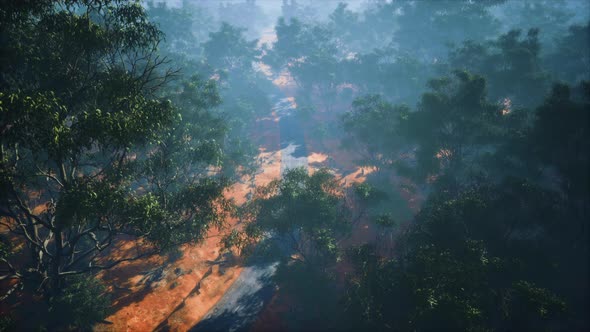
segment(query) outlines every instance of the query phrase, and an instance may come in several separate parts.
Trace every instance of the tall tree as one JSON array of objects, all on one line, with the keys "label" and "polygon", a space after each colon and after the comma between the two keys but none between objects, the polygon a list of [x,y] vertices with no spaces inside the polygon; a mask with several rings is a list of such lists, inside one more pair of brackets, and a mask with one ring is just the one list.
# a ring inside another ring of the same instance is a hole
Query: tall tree
[{"label": "tall tree", "polygon": [[412,52],[418,57],[430,60],[444,57],[446,53],[446,45],[461,42],[466,39],[482,40],[494,36],[501,24],[491,15],[490,8],[504,2],[504,0],[479,0],[475,1],[463,0],[458,1],[450,0],[434,1],[430,0],[424,1],[404,1],[398,2],[397,7],[401,14],[398,18],[398,24],[399,28],[392,39],[398,48]]},{"label": "tall tree", "polygon": [[[166,68],[167,61],[156,54],[162,33],[148,19],[140,2],[116,1],[65,1],[29,2],[4,6],[0,10],[3,43],[2,72],[0,79],[0,213],[2,224],[17,243],[24,244],[22,253],[12,251],[2,256],[1,280],[15,279],[18,283],[42,291],[46,299],[60,299],[74,276],[111,268],[123,262],[159,253],[168,248],[201,240],[210,226],[221,222],[222,197],[225,181],[209,176],[211,164],[216,166],[222,152],[214,142],[224,130],[219,120],[206,112],[220,101],[212,83],[194,82],[191,89],[185,87],[181,93],[190,95],[194,104],[178,107],[162,96],[162,88],[176,73]],[[124,257],[110,257],[109,253],[123,238],[136,246],[136,250]],[[182,117],[201,121],[199,129],[182,121]]]},{"label": "tall tree", "polygon": [[245,231],[245,235],[257,235],[266,234],[267,241],[276,242],[274,253],[279,253],[281,263],[278,268],[276,278],[282,294],[290,299],[291,314],[286,317],[290,326],[295,329],[306,329],[311,326],[327,329],[339,328],[340,324],[333,316],[338,310],[336,291],[333,282],[332,271],[341,254],[340,242],[349,234],[354,219],[344,197],[338,181],[327,169],[318,170],[309,176],[304,168],[287,170],[282,179],[273,181],[269,185],[259,188],[254,198],[244,209],[244,215],[249,223]]},{"label": "tall tree", "polygon": [[223,21],[218,31],[211,32],[209,36],[209,40],[203,43],[205,57],[210,64],[215,68],[228,70],[245,69],[250,68],[254,59],[260,53],[257,49],[257,40],[247,41],[243,35],[245,29],[241,28],[235,27]]},{"label": "tall tree", "polygon": [[394,106],[378,97],[368,97],[357,99],[353,105],[353,110],[344,116],[344,126],[353,137],[363,144],[379,163],[396,167],[401,171],[410,172],[415,179],[421,181],[431,176],[440,176],[454,182],[460,179],[479,156],[494,147],[497,128],[502,116],[500,105],[489,102],[486,97],[486,81],[481,77],[464,72],[456,71],[453,78],[447,77],[431,80],[428,85],[432,91],[423,94],[415,111],[405,106]]},{"label": "tall tree", "polygon": [[[399,238],[394,260],[384,260],[370,247],[359,248],[350,253],[357,270],[351,277],[346,298],[346,316],[354,329],[414,330],[447,329],[503,330],[508,328],[529,329],[578,329],[588,325],[588,320],[584,313],[589,305],[586,294],[588,273],[587,216],[589,204],[588,187],[588,159],[583,151],[588,150],[588,84],[575,89],[558,84],[540,107],[533,111],[534,118],[517,122],[519,134],[502,134],[514,130],[510,114],[501,115],[499,122],[483,117],[479,121],[488,121],[498,134],[491,150],[485,140],[470,147],[499,157],[511,159],[512,163],[502,164],[502,168],[526,164],[530,170],[541,169],[536,176],[523,172],[497,171],[490,177],[482,168],[471,174],[461,174],[462,181],[451,191],[448,186],[437,187],[404,233]],[[415,115],[424,122],[428,120],[438,125],[432,128],[461,128],[461,122],[446,124],[440,120],[445,118],[441,100],[428,92]],[[480,96],[477,84],[459,94],[452,93],[454,105],[472,106],[468,108],[477,116],[477,104],[461,102],[457,97]],[[478,143],[469,132],[458,131],[466,144]],[[441,112],[420,114],[428,101]],[[475,122],[464,122],[473,128],[484,129]],[[479,159],[486,168],[498,167],[493,164]],[[477,119],[463,114],[455,120]],[[447,136],[439,136],[442,145],[447,143]],[[502,146],[521,145],[513,151]],[[440,133],[435,129],[428,132]]]},{"label": "tall tree", "polygon": [[452,50],[449,56],[449,64],[454,69],[462,69],[487,77],[489,84],[491,97],[498,101],[506,98],[510,99],[512,104],[517,107],[533,107],[539,104],[549,87],[548,82],[548,73],[542,68],[540,55],[541,49],[538,29],[530,29],[524,37],[521,30],[512,30],[490,42],[482,42],[466,41],[463,46]]},{"label": "tall tree", "polygon": [[556,42],[556,46],[551,53],[544,56],[545,64],[555,77],[571,84],[576,84],[583,80],[587,81],[590,80],[590,42],[590,20],[583,24],[570,26],[567,32],[559,37]]}]

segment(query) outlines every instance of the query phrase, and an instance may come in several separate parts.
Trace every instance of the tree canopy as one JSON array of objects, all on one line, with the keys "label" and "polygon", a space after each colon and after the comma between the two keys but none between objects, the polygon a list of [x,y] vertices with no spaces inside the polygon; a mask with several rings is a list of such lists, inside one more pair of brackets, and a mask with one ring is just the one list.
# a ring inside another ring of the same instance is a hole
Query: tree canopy
[{"label": "tree canopy", "polygon": [[[7,272],[2,278],[18,279],[16,284],[41,290],[56,311],[65,302],[75,306],[76,300],[66,300],[63,296],[73,285],[70,276],[86,274],[113,267],[123,262],[158,253],[167,248],[201,240],[209,227],[221,224],[224,204],[222,193],[227,184],[223,178],[210,176],[210,167],[219,166],[223,153],[219,142],[226,132],[221,120],[208,111],[220,102],[214,83],[197,80],[186,83],[181,91],[167,95],[163,88],[176,74],[156,51],[163,34],[148,19],[140,3],[119,1],[85,2],[62,1],[16,5],[1,8],[4,44],[1,89],[0,93],[1,135],[0,175],[2,223],[14,237],[25,243],[22,251],[3,255],[2,262]],[[132,241],[137,247],[136,254],[112,259],[106,254],[121,241]],[[181,98],[183,103],[172,103]]]}]

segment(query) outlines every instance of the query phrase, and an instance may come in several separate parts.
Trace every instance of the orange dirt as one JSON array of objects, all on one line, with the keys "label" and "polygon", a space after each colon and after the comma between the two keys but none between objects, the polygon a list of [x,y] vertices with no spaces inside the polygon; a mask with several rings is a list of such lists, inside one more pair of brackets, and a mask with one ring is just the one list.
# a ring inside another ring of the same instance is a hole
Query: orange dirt
[{"label": "orange dirt", "polygon": [[[214,262],[220,258],[221,246],[219,241],[226,231],[211,229],[205,240],[198,245],[188,245],[181,248],[182,256],[172,263],[165,256],[161,256],[124,263],[99,275],[110,287],[109,291],[113,296],[113,314],[106,319],[113,324],[100,324],[95,327],[95,331],[143,331],[158,330],[185,331],[196,325],[217,302],[236,279],[242,270],[238,261],[224,268]],[[253,182],[246,181],[238,182],[226,191],[225,196],[240,204],[246,201],[247,194],[256,187],[265,185],[280,176],[280,141],[277,115],[273,113],[270,117],[258,119],[252,140],[260,145],[259,159],[262,172],[256,174]],[[339,139],[313,140],[305,134],[310,171],[325,166],[335,168],[344,185],[365,181],[366,177],[374,169],[357,167],[355,162],[360,158],[360,154],[342,150]],[[288,301],[278,292],[264,309],[253,327],[255,331],[282,329],[280,315],[289,309]],[[375,241],[375,232],[366,221],[361,221],[353,233],[353,237],[344,241],[346,246]],[[283,72],[273,82],[289,96],[293,96],[297,86],[287,72]],[[337,117],[346,107],[339,104],[336,111],[319,110],[313,117],[312,123],[338,121]],[[119,247],[111,251],[109,256],[133,255],[133,243],[122,240]],[[408,193],[403,193],[415,210],[420,200]],[[148,272],[154,271],[161,267],[161,276],[150,282]],[[344,263],[337,268],[342,276],[351,267]],[[35,213],[41,212],[46,206],[40,205],[35,208]],[[237,220],[230,218],[228,224],[235,227]],[[265,73],[270,74],[270,68],[262,68]]]},{"label": "orange dirt", "polygon": [[[113,324],[101,324],[96,327],[95,331],[144,331],[157,330],[186,331],[198,323],[203,317],[218,301],[239,275],[242,269],[237,262],[226,267],[213,263],[220,258],[221,247],[220,240],[225,232],[213,228],[202,244],[181,247],[182,257],[174,262],[166,264],[166,257],[155,257],[122,264],[113,270],[105,271],[101,276],[110,286],[115,299],[113,305],[115,311],[107,320]],[[262,172],[256,174],[253,182],[246,181],[238,182],[227,190],[225,194],[226,198],[232,199],[238,204],[245,202],[247,194],[256,186],[263,186],[280,176],[280,153],[278,135],[278,123],[274,114],[273,117],[259,120],[257,124],[257,134],[256,140],[264,143],[260,149],[259,159]],[[145,272],[154,270],[163,265],[161,279],[148,284]],[[230,218],[228,222],[230,226],[235,226],[237,220]]]}]

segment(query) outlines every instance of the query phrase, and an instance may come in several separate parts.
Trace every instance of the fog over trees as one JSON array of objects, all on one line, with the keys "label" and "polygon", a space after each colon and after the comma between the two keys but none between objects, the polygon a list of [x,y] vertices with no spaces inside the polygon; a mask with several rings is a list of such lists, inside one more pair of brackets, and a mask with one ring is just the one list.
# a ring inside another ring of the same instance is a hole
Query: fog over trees
[{"label": "fog over trees", "polygon": [[291,331],[424,331],[589,330],[590,112],[590,3],[580,0],[227,0],[60,0],[2,1],[0,12],[0,331],[286,330]]}]

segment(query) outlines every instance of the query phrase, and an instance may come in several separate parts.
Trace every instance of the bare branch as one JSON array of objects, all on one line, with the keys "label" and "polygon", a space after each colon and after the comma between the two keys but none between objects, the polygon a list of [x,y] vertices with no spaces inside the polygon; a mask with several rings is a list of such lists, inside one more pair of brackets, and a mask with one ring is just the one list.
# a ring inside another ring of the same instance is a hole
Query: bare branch
[{"label": "bare branch", "polygon": [[74,275],[87,273],[88,271],[95,270],[105,270],[110,269],[124,262],[130,261],[134,261],[142,258],[151,256],[159,253],[159,250],[153,250],[133,257],[121,259],[112,262],[106,265],[91,265],[91,262],[88,267],[81,270],[73,271],[62,272],[58,275],[63,276]]},{"label": "bare branch", "polygon": [[0,302],[3,301],[11,295],[15,290],[19,288],[22,284],[21,282],[17,282],[1,297],[0,298]]}]

